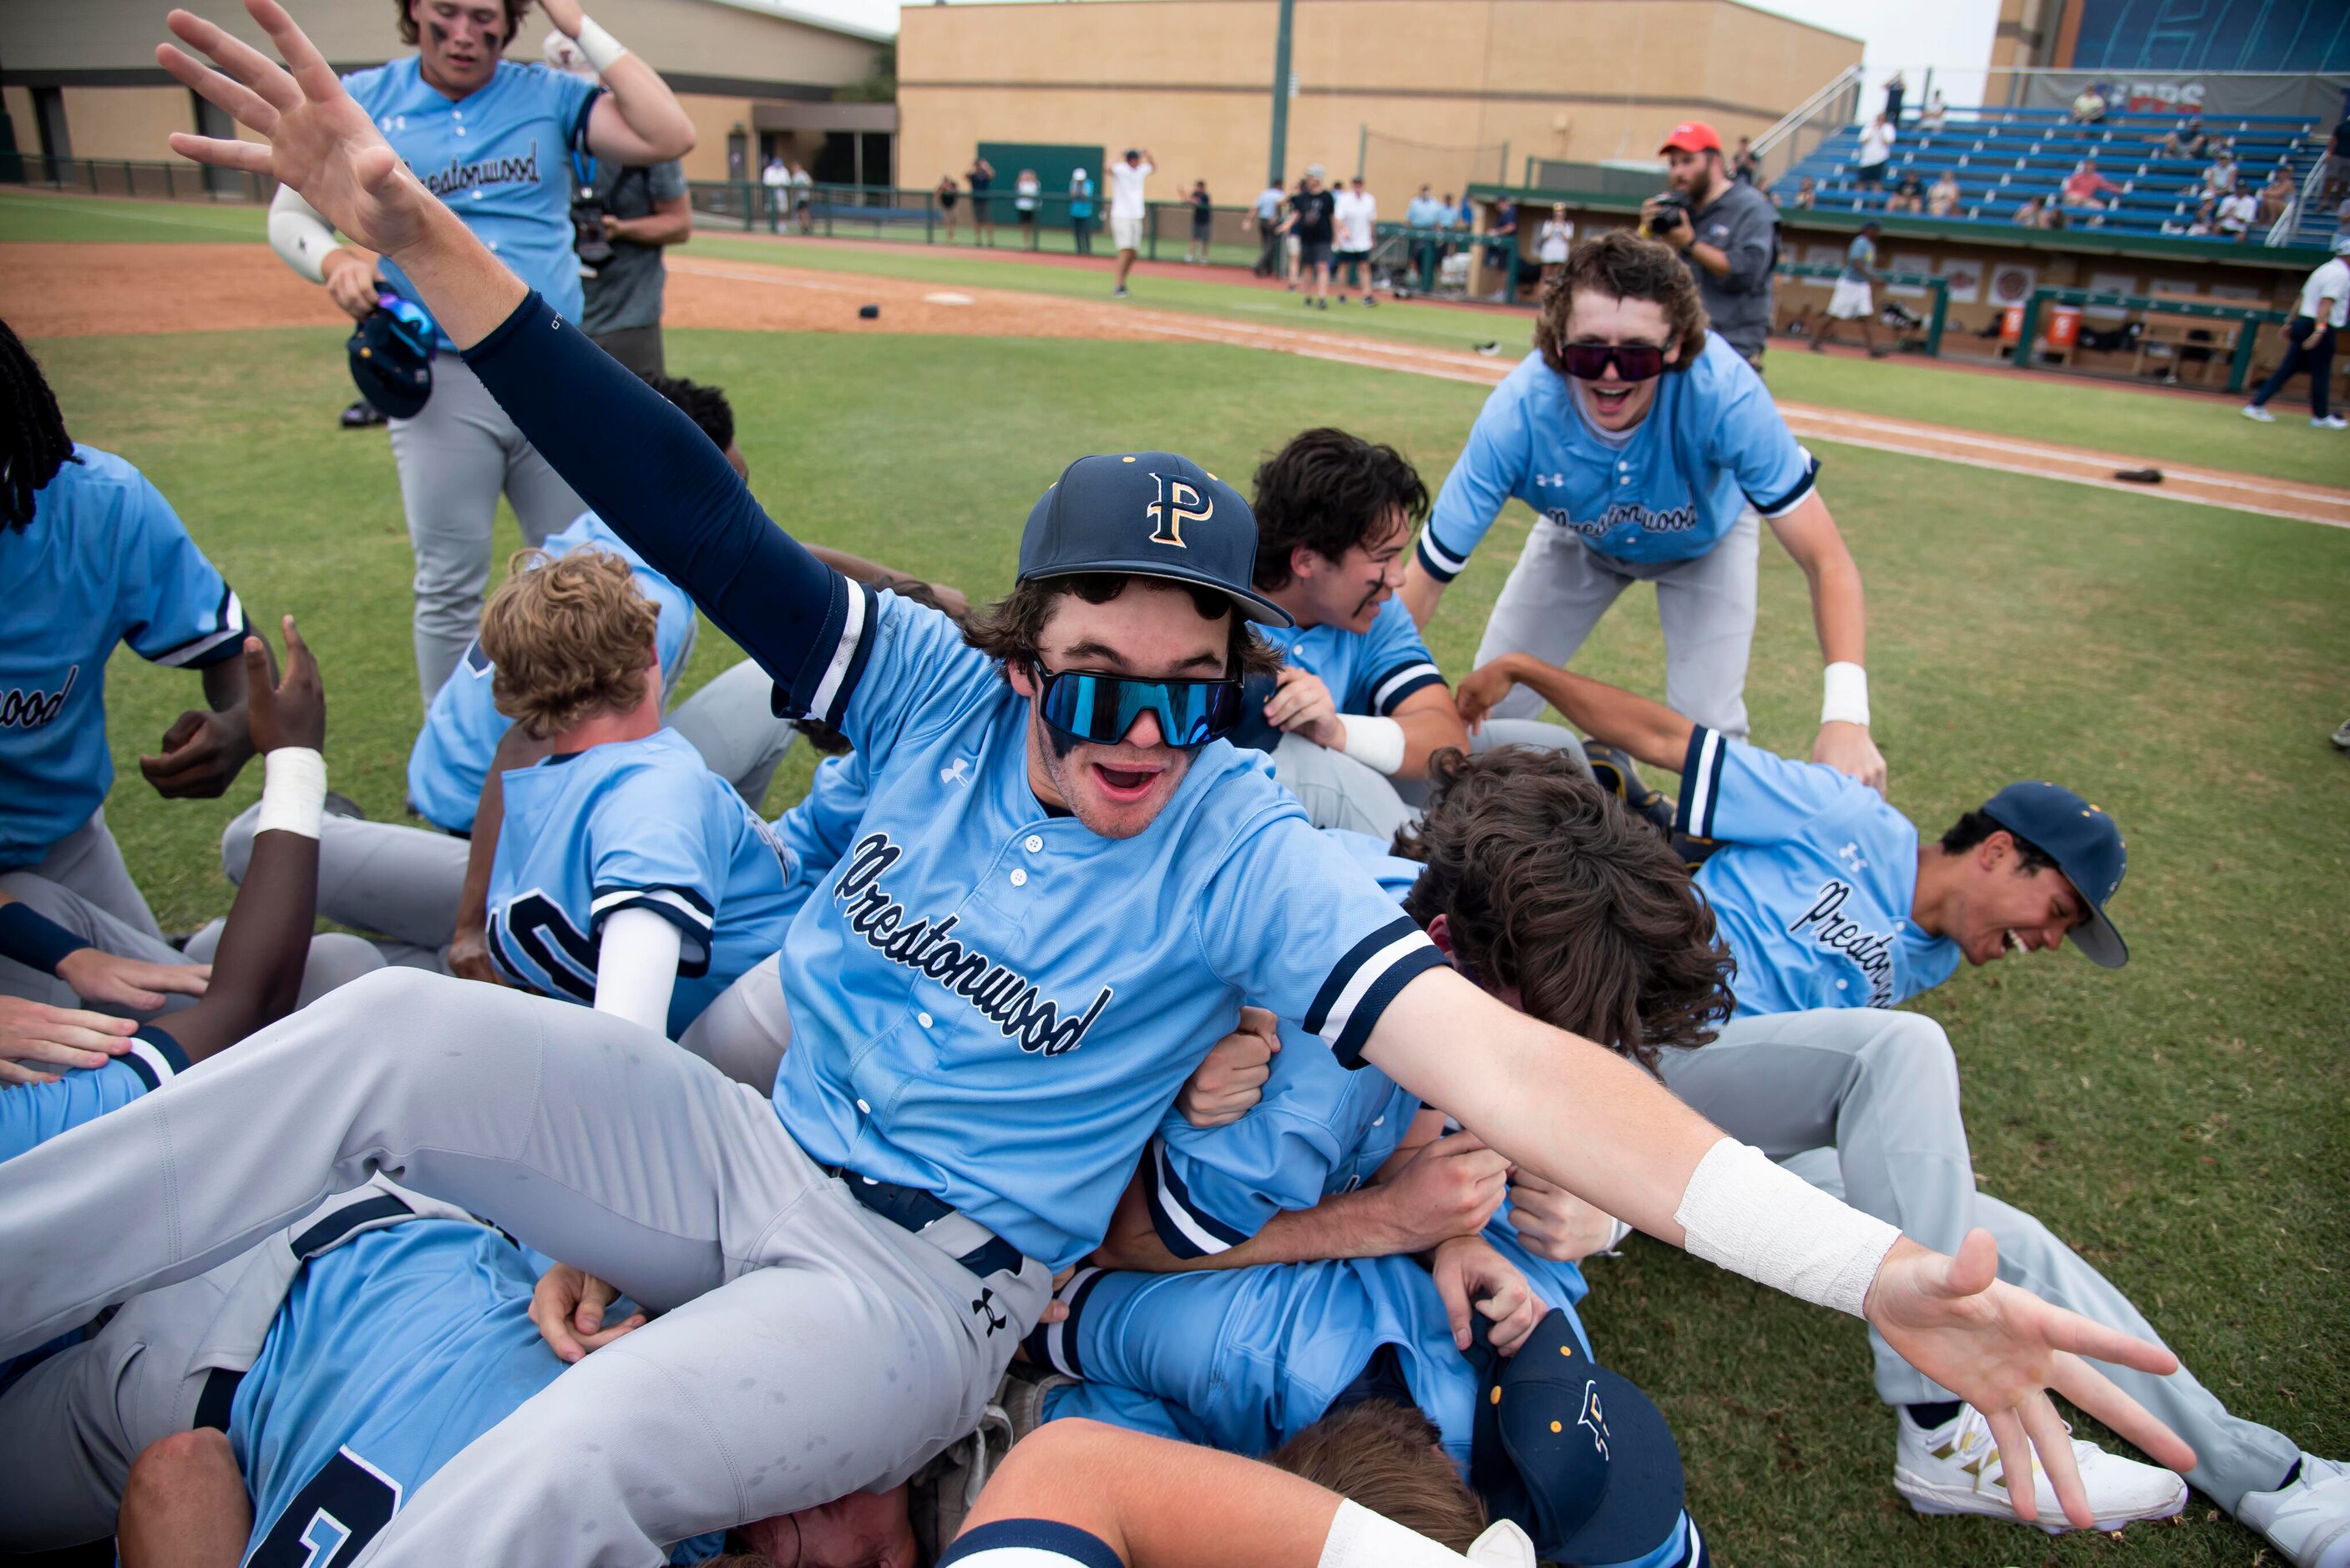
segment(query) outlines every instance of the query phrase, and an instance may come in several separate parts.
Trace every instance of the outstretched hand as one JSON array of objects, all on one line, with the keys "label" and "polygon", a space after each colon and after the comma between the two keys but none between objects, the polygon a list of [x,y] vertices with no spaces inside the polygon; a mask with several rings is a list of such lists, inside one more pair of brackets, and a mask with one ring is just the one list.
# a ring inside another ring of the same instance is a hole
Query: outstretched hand
[{"label": "outstretched hand", "polygon": [[[2167,1467],[2182,1473],[2196,1468],[2196,1456],[2189,1446],[2083,1358],[2095,1358],[2159,1376],[2177,1370],[2178,1358],[2165,1348],[2096,1324],[1997,1279],[1997,1248],[1988,1231],[1970,1231],[1954,1258],[1903,1240],[1887,1254],[1865,1303],[1866,1317],[1910,1366],[1981,1410],[1998,1443],[2005,1474],[2027,1476],[2034,1449],[2071,1523],[2084,1529],[2095,1523],[2065,1428],[2048,1395],[2053,1389]],[[2036,1516],[2033,1487],[2010,1488],[2010,1501],[2025,1521]]]},{"label": "outstretched hand", "polygon": [[283,67],[204,18],[182,10],[172,11],[167,23],[177,38],[213,60],[214,70],[171,44],[159,45],[155,57],[170,74],[267,140],[262,143],[173,132],[168,140],[173,151],[192,161],[273,178],[295,190],[342,234],[380,254],[392,254],[416,242],[441,204],[404,166],[364,110],[350,98],[322,55],[276,0],[244,0],[248,12],[275,44]]},{"label": "outstretched hand", "polygon": [[286,746],[322,750],[327,707],[317,664],[290,614],[281,620],[288,657],[281,680],[273,687],[265,650],[258,639],[248,638],[244,652],[247,676],[248,728],[255,749],[265,753]]}]

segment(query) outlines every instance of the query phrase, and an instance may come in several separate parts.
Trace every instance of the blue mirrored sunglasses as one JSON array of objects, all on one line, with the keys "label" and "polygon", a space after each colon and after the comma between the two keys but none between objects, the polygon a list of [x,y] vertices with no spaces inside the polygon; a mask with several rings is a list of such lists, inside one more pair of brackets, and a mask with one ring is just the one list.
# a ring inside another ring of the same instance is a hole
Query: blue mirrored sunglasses
[{"label": "blue mirrored sunglasses", "polygon": [[1107,745],[1121,742],[1143,712],[1152,712],[1168,744],[1188,749],[1229,733],[1238,721],[1242,690],[1237,680],[1147,680],[1089,672],[1042,672],[1045,676],[1040,705],[1044,718],[1053,728],[1076,740]]}]

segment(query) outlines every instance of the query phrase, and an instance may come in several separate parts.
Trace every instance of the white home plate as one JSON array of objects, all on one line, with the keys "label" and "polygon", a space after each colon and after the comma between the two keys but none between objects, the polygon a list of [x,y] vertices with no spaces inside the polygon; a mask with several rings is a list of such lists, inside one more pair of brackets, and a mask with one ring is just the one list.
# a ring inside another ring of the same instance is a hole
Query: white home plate
[{"label": "white home plate", "polygon": [[925,295],[923,298],[926,303],[946,306],[967,306],[974,303],[973,297],[964,294],[951,292],[937,292]]}]

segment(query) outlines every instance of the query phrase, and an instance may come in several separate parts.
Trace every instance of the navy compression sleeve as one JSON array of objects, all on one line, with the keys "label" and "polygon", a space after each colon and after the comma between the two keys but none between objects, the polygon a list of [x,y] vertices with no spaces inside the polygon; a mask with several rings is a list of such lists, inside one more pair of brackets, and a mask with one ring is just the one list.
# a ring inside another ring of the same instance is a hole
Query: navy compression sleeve
[{"label": "navy compression sleeve", "polygon": [[687,416],[565,321],[533,290],[509,317],[464,355],[465,361],[538,452],[599,515],[653,566],[685,589],[712,622],[744,649],[805,712],[831,663],[848,614],[852,585],[816,559],[769,519],[711,441]]}]

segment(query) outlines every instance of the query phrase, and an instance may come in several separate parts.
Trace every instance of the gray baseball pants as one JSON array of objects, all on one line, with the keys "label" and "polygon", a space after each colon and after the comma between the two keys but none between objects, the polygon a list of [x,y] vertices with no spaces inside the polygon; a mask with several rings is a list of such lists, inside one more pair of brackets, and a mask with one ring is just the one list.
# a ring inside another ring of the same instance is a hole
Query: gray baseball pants
[{"label": "gray baseball pants", "polygon": [[[1941,1026],[1921,1014],[1853,1007],[1733,1019],[1712,1043],[1696,1050],[1666,1052],[1660,1067],[1672,1092],[1717,1126],[1928,1247],[1953,1253],[1970,1228],[1989,1229],[1998,1244],[2001,1278],[2106,1326],[2159,1344],[2160,1337],[2124,1294],[2033,1216],[1975,1188],[1954,1054]],[[2284,1434],[2234,1417],[2184,1368],[2164,1378],[2100,1363],[2099,1369],[2194,1447],[2200,1463],[2186,1479],[2232,1512],[2245,1491],[2276,1487],[2301,1452]],[[1956,1397],[1911,1368],[1872,1330],[1877,1392],[1888,1405],[1938,1402]]]},{"label": "gray baseball pants", "polygon": [[492,564],[493,529],[501,493],[511,502],[525,545],[536,546],[586,511],[585,504],[528,442],[462,359],[451,353],[434,360],[432,394],[418,417],[388,422],[415,561],[413,637],[420,687],[426,706],[458,663],[478,628]]},{"label": "gray baseball pants", "polygon": [[665,1542],[900,1481],[975,1424],[1014,1347],[1049,1300],[1047,1270],[1033,1259],[980,1280],[943,1249],[871,1213],[800,1149],[765,1099],[648,1030],[569,1003],[390,969],[350,985],[139,1100],[0,1168],[0,1355],[36,1345],[109,1303],[204,1272],[375,1172],[489,1219],[533,1247],[593,1272],[665,1316],[568,1370],[419,1490],[358,1562],[375,1564],[659,1564]]},{"label": "gray baseball pants", "polygon": [[[1749,508],[1711,552],[1693,560],[1666,563],[1627,562],[1592,551],[1569,527],[1545,522],[1535,524],[1493,607],[1475,659],[1479,667],[1511,652],[1524,652],[1554,666],[1565,667],[1619,595],[1635,581],[1654,582],[1667,652],[1665,703],[1678,712],[1733,738],[1745,738],[1749,724],[1742,695],[1756,616],[1760,518]],[[1542,712],[1543,699],[1523,686],[1513,688],[1492,710],[1498,719],[1530,719]]]},{"label": "gray baseball pants", "polygon": [[[226,925],[215,919],[192,936],[182,951],[111,915],[76,892],[32,874],[18,872],[0,876],[0,889],[82,939],[88,945],[117,956],[171,965],[210,963]],[[383,966],[384,960],[373,944],[342,932],[312,936],[297,1005],[307,1005],[328,992]],[[195,998],[172,994],[157,1014],[136,1015],[120,1007],[84,1002],[66,983],[45,972],[0,957],[0,993],[58,1007],[80,1008],[128,1016],[156,1016],[193,1003]]]},{"label": "gray baseball pants", "polygon": [[[1336,828],[1366,834],[1387,844],[1399,830],[1415,822],[1425,801],[1426,781],[1416,779],[1391,779],[1353,757],[1293,734],[1284,736],[1272,752],[1276,780],[1298,797],[1316,828]],[[1472,755],[1507,743],[1566,751],[1587,774],[1581,742],[1569,729],[1532,720],[1494,720],[1470,737]]]},{"label": "gray baseball pants", "polygon": [[120,850],[107,826],[101,807],[83,825],[50,846],[42,859],[20,869],[73,891],[92,905],[145,936],[160,942],[163,932],[129,872]]}]

